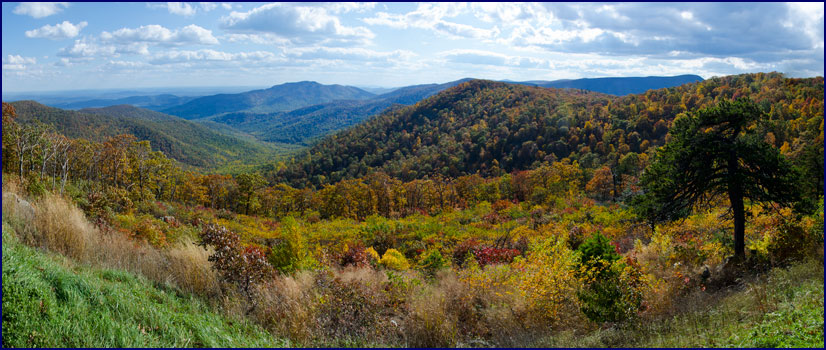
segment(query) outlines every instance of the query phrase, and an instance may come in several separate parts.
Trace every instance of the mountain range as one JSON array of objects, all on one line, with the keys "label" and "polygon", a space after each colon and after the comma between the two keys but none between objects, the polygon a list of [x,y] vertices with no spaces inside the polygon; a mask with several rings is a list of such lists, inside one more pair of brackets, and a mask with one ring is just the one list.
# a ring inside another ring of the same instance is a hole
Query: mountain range
[{"label": "mountain range", "polygon": [[[789,79],[778,73],[758,73],[723,77],[624,96],[617,96],[576,89],[551,89],[521,84],[476,80],[465,82],[421,101],[414,105],[385,112],[360,124],[325,138],[315,144],[304,154],[269,176],[274,183],[287,182],[296,187],[318,186],[364,176],[370,172],[381,171],[404,181],[439,176],[450,178],[479,173],[484,176],[495,176],[536,167],[543,162],[567,159],[588,170],[606,164],[622,164],[626,167],[639,166],[642,155],[664,144],[670,126],[675,118],[712,105],[722,99],[745,97],[752,99],[768,114],[767,133],[774,146],[800,145],[795,152],[821,155],[802,168],[820,170],[813,178],[822,178],[822,126],[823,78]],[[799,113],[788,113],[790,105]],[[819,149],[803,150],[818,145]]]},{"label": "mountain range", "polygon": [[311,105],[324,103],[339,100],[357,100],[370,98],[376,95],[355,87],[338,85],[323,85],[315,82],[303,81],[302,82],[288,83],[274,86],[268,89],[255,90],[236,94],[222,94],[200,97],[183,104],[162,110],[165,113],[187,119],[196,119],[218,115],[230,112],[241,112],[266,113],[288,111]]}]

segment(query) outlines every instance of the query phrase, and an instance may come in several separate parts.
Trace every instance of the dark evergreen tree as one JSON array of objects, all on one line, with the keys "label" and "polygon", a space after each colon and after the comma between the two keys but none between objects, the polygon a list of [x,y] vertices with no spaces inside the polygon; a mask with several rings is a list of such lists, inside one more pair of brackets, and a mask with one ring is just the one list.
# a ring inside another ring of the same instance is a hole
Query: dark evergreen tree
[{"label": "dark evergreen tree", "polygon": [[723,100],[715,106],[700,110],[694,114],[676,120],[670,132],[671,139],[656,155],[641,177],[642,195],[635,198],[633,202],[637,214],[653,222],[678,219],[687,216],[693,208],[707,204],[711,199],[727,197],[730,202],[734,223],[735,256],[744,257],[745,208],[743,200],[748,199],[757,202],[789,205],[800,201],[799,175],[788,160],[775,148],[764,141],[765,135],[760,134],[758,124],[763,114],[756,105],[744,98],[733,102]]}]

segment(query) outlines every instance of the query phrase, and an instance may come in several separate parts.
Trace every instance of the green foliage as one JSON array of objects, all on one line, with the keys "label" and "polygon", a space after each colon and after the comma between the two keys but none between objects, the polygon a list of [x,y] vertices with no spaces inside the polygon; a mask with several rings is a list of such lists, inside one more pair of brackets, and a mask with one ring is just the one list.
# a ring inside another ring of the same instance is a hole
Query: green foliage
[{"label": "green foliage", "polygon": [[744,99],[731,102],[723,100],[713,107],[701,110],[696,113],[676,120],[670,132],[671,140],[656,153],[653,161],[643,174],[640,183],[646,192],[633,202],[637,212],[650,221],[673,220],[687,216],[693,208],[707,204],[717,196],[725,196],[729,198],[734,216],[735,232],[735,254],[744,255],[744,197],[760,203],[775,202],[786,205],[800,201],[800,194],[794,186],[798,183],[799,175],[784,156],[775,148],[764,141],[764,136],[759,134],[756,124],[763,114],[757,105]]},{"label": "green foliage", "polygon": [[214,167],[234,161],[254,162],[264,159],[273,159],[276,149],[272,145],[229,135],[225,132],[215,131],[203,125],[149,110],[130,106],[117,106],[79,111],[63,110],[42,105],[33,101],[20,101],[11,103],[16,109],[19,115],[18,122],[26,124],[37,121],[47,124],[53,124],[59,133],[72,138],[82,138],[100,142],[109,137],[121,134],[132,134],[140,140],[148,140],[155,149],[161,151],[170,157],[188,165],[203,167]]},{"label": "green foliage", "polygon": [[311,259],[308,254],[306,240],[303,236],[298,222],[293,217],[287,217],[282,220],[281,238],[271,249],[266,258],[272,266],[280,272],[284,274],[289,274],[294,272],[299,269],[312,267]]},{"label": "green foliage", "polygon": [[423,252],[419,260],[418,267],[428,275],[431,276],[435,275],[435,273],[442,269],[450,266],[449,261],[442,256],[441,252],[437,249],[433,249]]},{"label": "green foliage", "polygon": [[602,261],[604,261],[610,264],[620,259],[620,257],[615,248],[606,237],[599,233],[595,233],[576,249],[580,254],[581,265],[590,266],[598,264]]},{"label": "green foliage", "polygon": [[633,317],[640,310],[642,299],[641,292],[638,288],[639,272],[620,261],[620,257],[606,238],[598,233],[585,241],[577,250],[580,255],[578,277],[585,282],[585,287],[576,294],[581,304],[581,310],[586,317],[595,322],[621,322]]},{"label": "green foliage", "polygon": [[18,244],[4,222],[2,251],[3,269],[3,340],[3,347],[198,347],[290,346],[288,342],[275,338],[263,329],[246,321],[232,320],[218,314],[197,298],[182,295],[173,290],[154,287],[152,283],[144,278],[118,270],[104,270],[82,267]]}]

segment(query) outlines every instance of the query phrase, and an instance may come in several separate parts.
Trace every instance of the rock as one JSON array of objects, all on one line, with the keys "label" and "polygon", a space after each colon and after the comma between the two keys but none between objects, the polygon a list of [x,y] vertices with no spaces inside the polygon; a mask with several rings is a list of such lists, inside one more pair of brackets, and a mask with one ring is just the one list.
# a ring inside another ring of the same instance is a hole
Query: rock
[{"label": "rock", "polygon": [[11,193],[12,201],[14,208],[12,208],[12,212],[19,218],[25,221],[30,221],[34,219],[35,213],[34,207],[27,201],[21,197],[14,193]]},{"label": "rock", "polygon": [[707,280],[711,275],[709,267],[707,265],[703,265],[701,271],[700,276],[703,281]]},{"label": "rock", "polygon": [[161,219],[168,224],[169,224],[174,227],[178,227],[178,223],[175,217],[171,216],[165,216]]}]

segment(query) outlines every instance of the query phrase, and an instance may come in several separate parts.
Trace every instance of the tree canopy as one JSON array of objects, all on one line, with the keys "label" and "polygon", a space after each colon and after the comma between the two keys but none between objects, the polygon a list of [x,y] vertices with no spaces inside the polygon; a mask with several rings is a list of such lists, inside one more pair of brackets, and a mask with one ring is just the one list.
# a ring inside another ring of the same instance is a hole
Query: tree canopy
[{"label": "tree canopy", "polygon": [[758,106],[745,99],[733,101],[722,100],[715,106],[700,110],[693,114],[676,120],[670,132],[670,141],[657,152],[652,162],[642,175],[640,183],[645,193],[633,200],[637,213],[653,222],[678,219],[687,216],[693,208],[706,204],[712,199],[727,196],[734,216],[735,255],[744,256],[744,232],[745,228],[744,197],[757,202],[787,205],[800,201],[801,196],[796,187],[799,174],[779,151],[765,141],[766,136],[758,125],[762,114]]}]

